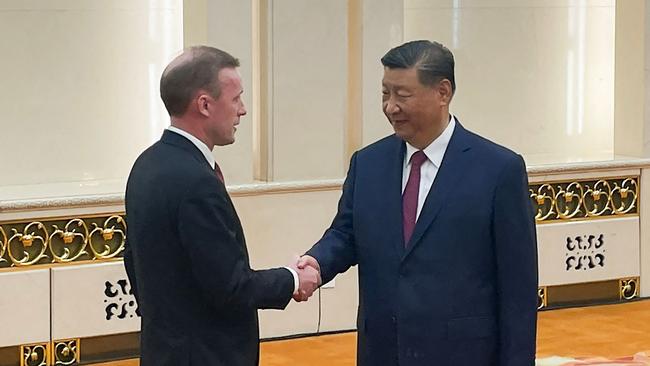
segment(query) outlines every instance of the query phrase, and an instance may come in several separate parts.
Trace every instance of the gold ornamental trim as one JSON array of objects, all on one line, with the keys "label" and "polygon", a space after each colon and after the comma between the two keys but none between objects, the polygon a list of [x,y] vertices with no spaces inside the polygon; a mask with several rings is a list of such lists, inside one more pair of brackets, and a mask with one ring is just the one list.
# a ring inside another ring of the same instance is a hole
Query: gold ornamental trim
[{"label": "gold ornamental trim", "polygon": [[1,265],[4,261],[6,264],[6,260],[3,258],[6,251],[7,243],[7,237],[5,233],[3,228],[0,226],[0,263]]},{"label": "gold ornamental trim", "polygon": [[0,223],[0,270],[4,268],[15,269],[24,267],[47,266],[86,262],[106,261],[122,257],[126,239],[126,222],[123,215],[119,214],[71,218],[58,218],[25,222],[12,222]]},{"label": "gold ornamental trim", "polygon": [[542,223],[560,220],[582,220],[609,217],[618,217],[628,215],[638,215],[639,205],[639,176],[628,177],[608,178],[598,179],[539,183],[529,185],[529,195],[535,211],[535,219],[537,223]]},{"label": "gold ornamental trim", "polygon": [[51,358],[53,366],[64,366],[77,365],[80,360],[80,338],[74,339],[58,340],[52,341],[51,350]]},{"label": "gold ornamental trim", "polygon": [[545,286],[543,287],[539,287],[538,290],[538,304],[537,309],[540,310],[544,308],[548,305],[547,296],[547,287]]},{"label": "gold ornamental trim", "polygon": [[37,344],[21,345],[20,350],[20,366],[51,366],[50,351],[50,343],[39,343]]},{"label": "gold ornamental trim", "polygon": [[631,300],[639,296],[639,283],[640,277],[633,277],[631,278],[619,279],[619,300]]}]

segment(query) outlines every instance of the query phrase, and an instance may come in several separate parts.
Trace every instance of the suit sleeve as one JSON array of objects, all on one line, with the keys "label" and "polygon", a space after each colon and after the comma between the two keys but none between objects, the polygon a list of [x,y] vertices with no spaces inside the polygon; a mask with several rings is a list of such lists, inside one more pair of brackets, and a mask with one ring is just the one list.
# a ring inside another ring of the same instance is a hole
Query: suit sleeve
[{"label": "suit sleeve", "polygon": [[338,273],[342,273],[346,271],[352,266],[357,264],[357,260],[354,233],[354,196],[357,152],[352,156],[348,173],[343,186],[342,193],[338,205],[338,210],[331,225],[326,231],[323,236],[306,254],[310,255],[316,259],[320,265],[322,282],[326,283],[333,279]]},{"label": "suit sleeve", "polygon": [[127,277],[129,281],[131,287],[131,291],[135,298],[137,303],[139,303],[138,291],[137,286],[137,280],[135,274],[135,270],[133,264],[133,252],[131,249],[128,239],[128,231],[127,234],[127,239],[125,244],[123,256],[125,269],[126,269]]},{"label": "suit sleeve", "polygon": [[494,199],[493,229],[496,249],[499,328],[499,366],[508,366],[535,365],[537,308],[538,269],[537,264],[537,246],[534,215],[528,192],[528,182],[524,160],[516,154],[501,172]]},{"label": "suit sleeve", "polygon": [[236,215],[225,190],[221,190],[213,177],[205,177],[197,182],[181,201],[178,210],[178,227],[181,243],[189,257],[195,279],[204,292],[217,308],[245,307],[259,309],[282,309],[286,307],[292,296],[294,288],[294,280],[292,274],[286,268],[278,268],[263,270],[251,270],[245,244],[237,239],[239,224],[236,220]]}]

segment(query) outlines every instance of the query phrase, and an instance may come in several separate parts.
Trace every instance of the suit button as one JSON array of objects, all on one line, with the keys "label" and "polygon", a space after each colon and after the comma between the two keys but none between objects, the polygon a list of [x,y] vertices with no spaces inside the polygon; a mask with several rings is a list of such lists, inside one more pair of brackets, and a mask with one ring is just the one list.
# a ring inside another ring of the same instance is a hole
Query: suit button
[{"label": "suit button", "polygon": [[397,323],[397,320],[395,316],[392,316],[391,319],[392,323],[395,324]]}]

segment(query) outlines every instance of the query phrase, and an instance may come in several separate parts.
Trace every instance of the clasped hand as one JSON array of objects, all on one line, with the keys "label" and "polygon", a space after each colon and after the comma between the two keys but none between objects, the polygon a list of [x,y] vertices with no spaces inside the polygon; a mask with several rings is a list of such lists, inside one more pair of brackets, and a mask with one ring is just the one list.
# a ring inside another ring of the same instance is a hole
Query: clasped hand
[{"label": "clasped hand", "polygon": [[299,281],[299,290],[293,295],[293,299],[298,302],[306,301],[310,297],[312,296],[316,289],[320,286],[322,282],[320,274],[320,267],[316,259],[308,255],[304,255],[296,260],[297,261],[289,266],[298,273]]}]

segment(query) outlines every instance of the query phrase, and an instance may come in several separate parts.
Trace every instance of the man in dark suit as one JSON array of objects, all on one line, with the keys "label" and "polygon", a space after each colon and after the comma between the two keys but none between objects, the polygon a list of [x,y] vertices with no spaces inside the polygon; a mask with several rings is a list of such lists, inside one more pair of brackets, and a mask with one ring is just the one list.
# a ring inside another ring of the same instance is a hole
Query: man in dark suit
[{"label": "man in dark suit", "polygon": [[359,265],[358,366],[493,366],[533,366],[535,354],[537,290],[537,257],[534,215],[529,199],[525,163],[519,155],[468,131],[448,111],[455,90],[454,62],[452,53],[441,44],[416,40],[392,49],[381,59],[384,68],[383,87],[383,109],[395,133],[355,153],[352,157],[337,213],[330,228],[300,261],[298,267],[319,267],[324,284],[353,265]]},{"label": "man in dark suit", "polygon": [[239,61],[225,52],[211,47],[193,47],[184,52],[166,67],[160,82],[161,97],[171,117],[171,127],[164,132],[161,139],[141,154],[133,166],[127,185],[126,196],[126,211],[128,226],[128,241],[124,256],[126,270],[142,315],[141,340],[141,366],[174,366],[190,365],[247,366],[258,365],[259,356],[259,337],[257,308],[284,309],[298,288],[310,293],[318,284],[317,270],[306,271],[293,268],[280,268],[252,271],[241,225],[224,183],[223,176],[211,152],[214,146],[234,143],[236,127],[246,111],[241,96],[243,90],[237,69]]}]

